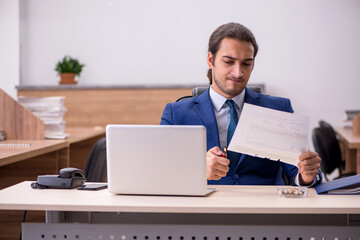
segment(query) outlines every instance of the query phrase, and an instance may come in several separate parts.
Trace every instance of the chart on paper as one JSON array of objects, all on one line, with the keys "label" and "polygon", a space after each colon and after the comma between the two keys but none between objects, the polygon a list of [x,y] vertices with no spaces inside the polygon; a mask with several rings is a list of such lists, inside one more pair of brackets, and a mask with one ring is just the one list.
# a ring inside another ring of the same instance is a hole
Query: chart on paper
[{"label": "chart on paper", "polygon": [[299,155],[308,149],[308,139],[310,128],[309,117],[257,106],[245,103],[238,124],[228,148],[231,151],[243,153],[248,155],[261,157],[276,161],[280,159],[282,161],[293,165],[297,164]]}]

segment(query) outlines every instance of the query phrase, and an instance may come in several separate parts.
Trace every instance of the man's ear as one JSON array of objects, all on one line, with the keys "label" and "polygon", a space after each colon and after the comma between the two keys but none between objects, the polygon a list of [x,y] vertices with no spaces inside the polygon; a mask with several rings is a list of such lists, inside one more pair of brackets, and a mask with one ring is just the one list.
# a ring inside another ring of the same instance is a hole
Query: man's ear
[{"label": "man's ear", "polygon": [[209,69],[213,69],[214,65],[213,60],[214,60],[213,55],[211,52],[208,52],[207,58],[207,62]]}]

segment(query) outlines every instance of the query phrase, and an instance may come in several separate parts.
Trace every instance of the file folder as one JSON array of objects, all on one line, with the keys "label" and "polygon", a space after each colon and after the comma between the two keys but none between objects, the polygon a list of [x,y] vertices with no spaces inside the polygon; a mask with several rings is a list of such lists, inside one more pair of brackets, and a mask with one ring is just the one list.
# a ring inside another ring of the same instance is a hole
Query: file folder
[{"label": "file folder", "polygon": [[349,176],[351,177],[346,177],[334,180],[328,182],[324,182],[315,186],[315,188],[318,194],[360,194],[360,173],[359,175]]}]

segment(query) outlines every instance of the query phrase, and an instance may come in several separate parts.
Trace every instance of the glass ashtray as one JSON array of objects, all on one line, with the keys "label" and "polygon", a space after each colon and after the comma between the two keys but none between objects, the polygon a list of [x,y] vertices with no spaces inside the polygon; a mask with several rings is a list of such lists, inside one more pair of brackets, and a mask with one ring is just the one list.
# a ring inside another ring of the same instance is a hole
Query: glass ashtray
[{"label": "glass ashtray", "polygon": [[277,187],[278,195],[284,198],[301,198],[306,197],[308,192],[308,188],[306,187]]}]

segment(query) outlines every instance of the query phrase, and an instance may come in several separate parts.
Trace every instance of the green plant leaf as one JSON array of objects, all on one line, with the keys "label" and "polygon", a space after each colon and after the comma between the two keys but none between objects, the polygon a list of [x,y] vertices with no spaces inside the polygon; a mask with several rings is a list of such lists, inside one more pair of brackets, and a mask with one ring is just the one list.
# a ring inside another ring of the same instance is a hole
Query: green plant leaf
[{"label": "green plant leaf", "polygon": [[56,65],[55,72],[56,70],[59,74],[62,73],[74,73],[79,76],[82,70],[82,69],[85,65],[82,64],[76,59],[71,58],[71,56],[64,56],[64,57],[61,62],[59,61]]}]

